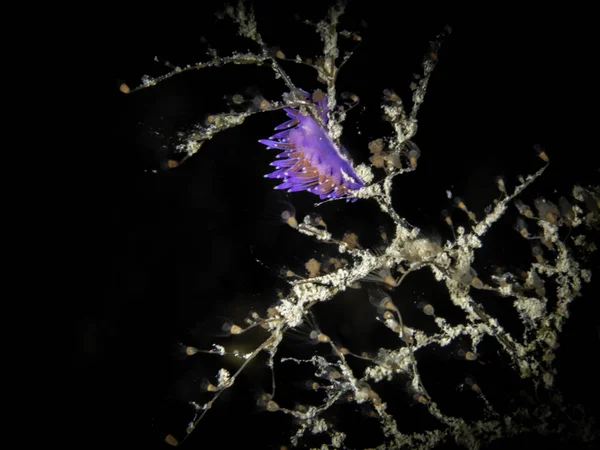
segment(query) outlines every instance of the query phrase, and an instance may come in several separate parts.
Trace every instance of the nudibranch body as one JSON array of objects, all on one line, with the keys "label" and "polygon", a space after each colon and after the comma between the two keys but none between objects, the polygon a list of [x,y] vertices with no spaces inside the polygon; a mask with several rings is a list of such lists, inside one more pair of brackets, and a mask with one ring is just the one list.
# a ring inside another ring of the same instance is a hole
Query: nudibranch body
[{"label": "nudibranch body", "polygon": [[[283,150],[270,165],[278,169],[264,177],[283,179],[283,183],[279,184],[275,189],[287,189],[289,193],[305,190],[319,196],[321,199],[332,198],[349,197],[352,192],[362,188],[364,184],[355,171],[350,161],[337,147],[329,136],[323,125],[327,124],[327,97],[323,94],[315,104],[323,122],[322,126],[313,116],[303,114],[295,108],[283,108],[290,120],[274,128],[279,132],[267,139],[258,140],[270,149]],[[305,93],[309,100],[310,95]]]}]

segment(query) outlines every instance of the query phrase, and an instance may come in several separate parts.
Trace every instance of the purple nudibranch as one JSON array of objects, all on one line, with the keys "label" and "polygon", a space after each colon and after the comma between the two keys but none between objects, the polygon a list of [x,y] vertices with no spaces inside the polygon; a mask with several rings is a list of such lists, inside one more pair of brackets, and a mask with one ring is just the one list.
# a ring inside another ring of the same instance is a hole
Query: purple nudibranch
[{"label": "purple nudibranch", "polygon": [[[336,146],[327,133],[326,129],[316,120],[311,116],[302,114],[299,110],[292,108],[283,108],[290,120],[276,127],[277,133],[268,139],[262,139],[258,141],[270,149],[283,150],[270,165],[278,169],[264,177],[284,179],[275,189],[286,189],[290,192],[305,191],[318,195],[321,199],[347,197],[365,185],[356,173],[350,161]],[[327,123],[327,96],[319,92],[321,99],[314,102],[325,126]],[[310,94],[303,92],[310,99]]]}]

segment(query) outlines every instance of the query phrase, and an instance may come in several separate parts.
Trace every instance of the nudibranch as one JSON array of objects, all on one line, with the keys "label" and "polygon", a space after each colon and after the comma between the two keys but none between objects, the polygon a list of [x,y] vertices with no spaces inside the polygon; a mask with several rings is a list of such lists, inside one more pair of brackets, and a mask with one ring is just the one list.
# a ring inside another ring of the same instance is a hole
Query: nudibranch
[{"label": "nudibranch", "polygon": [[301,91],[306,97],[307,101],[313,102],[322,123],[309,115],[303,114],[297,109],[289,107],[284,109],[290,120],[274,128],[279,132],[267,139],[258,140],[270,149],[283,150],[270,165],[278,169],[264,177],[284,179],[275,189],[286,189],[290,192],[306,191],[318,195],[321,199],[332,198],[350,197],[353,191],[357,191],[365,185],[356,173],[349,159],[345,156],[346,150],[342,147],[341,151],[330,138],[325,127],[328,120],[327,96],[319,91],[311,98],[310,94]]}]

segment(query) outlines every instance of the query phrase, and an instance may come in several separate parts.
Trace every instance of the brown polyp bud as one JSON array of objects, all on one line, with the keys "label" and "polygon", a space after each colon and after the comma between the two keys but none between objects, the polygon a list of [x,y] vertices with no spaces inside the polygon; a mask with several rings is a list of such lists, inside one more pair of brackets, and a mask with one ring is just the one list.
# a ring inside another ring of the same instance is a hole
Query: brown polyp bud
[{"label": "brown polyp bud", "polygon": [[416,153],[412,149],[409,153],[409,162],[412,169],[415,169],[417,166],[418,159],[418,155],[415,156],[414,153]]},{"label": "brown polyp bud", "polygon": [[427,304],[423,306],[423,313],[429,316],[433,316],[435,313],[434,307],[430,304]]},{"label": "brown polyp bud", "polygon": [[384,243],[388,243],[388,236],[386,231],[384,227],[382,226],[381,225],[378,229],[382,240]]},{"label": "brown polyp bud", "polygon": [[460,349],[456,350],[456,354],[459,359],[467,359],[466,354],[467,356],[468,351],[463,348],[458,348]]},{"label": "brown polyp bud", "polygon": [[294,272],[290,269],[283,268],[283,273],[284,277],[289,278],[295,277],[296,276],[295,272]]},{"label": "brown polyp bud", "polygon": [[329,343],[330,341],[330,340],[329,336],[323,333],[319,333],[318,337],[317,338],[319,342],[324,343]]},{"label": "brown polyp bud", "polygon": [[285,210],[282,211],[280,215],[281,219],[281,221],[289,226],[294,229],[298,227],[298,223],[296,218],[295,215],[295,208],[290,204],[288,204]]},{"label": "brown polyp bud", "polygon": [[377,154],[382,152],[384,148],[384,143],[383,139],[380,138],[369,142],[368,147],[369,151],[373,154]]},{"label": "brown polyp bud", "polygon": [[552,203],[542,198],[538,198],[534,200],[534,205],[538,212],[539,217],[544,220],[552,224],[556,224],[559,215],[559,211],[557,207]]},{"label": "brown polyp bud", "polygon": [[267,99],[263,98],[258,102],[258,106],[259,110],[264,111],[271,109],[271,104]]},{"label": "brown polyp bud", "polygon": [[477,289],[483,289],[484,287],[484,283],[479,278],[475,276],[471,281],[470,285],[474,288]]},{"label": "brown polyp bud", "polygon": [[401,101],[400,100],[400,98],[393,90],[389,89],[384,89],[383,93],[383,97],[384,101],[393,102]]},{"label": "brown polyp bud", "polygon": [[312,101],[316,103],[325,99],[325,94],[321,89],[317,89],[312,95]]},{"label": "brown polyp bud", "polygon": [[310,390],[318,390],[320,387],[319,383],[313,380],[307,380],[305,383],[305,387]]},{"label": "brown polyp bud", "polygon": [[475,361],[477,358],[477,354],[473,352],[469,351],[467,351],[464,356],[466,360],[471,361]]},{"label": "brown polyp bud", "polygon": [[166,443],[172,446],[178,446],[179,444],[178,440],[173,436],[174,435],[169,434],[165,437],[165,443]]},{"label": "brown polyp bud", "polygon": [[272,400],[272,396],[265,392],[263,392],[258,395],[256,402],[257,406],[262,409],[262,408],[267,409],[268,405]]},{"label": "brown polyp bud", "polygon": [[378,168],[384,168],[385,164],[385,157],[380,154],[375,154],[369,158],[370,163],[375,167]]},{"label": "brown polyp bud", "polygon": [[380,311],[388,312],[391,311],[395,311],[397,309],[390,296],[383,292],[378,290],[369,295],[369,299],[372,304]]},{"label": "brown polyp bud", "polygon": [[327,374],[330,379],[336,380],[342,377],[342,375],[340,371],[333,367],[329,366],[326,370]]},{"label": "brown polyp bud", "polygon": [[323,272],[328,273],[334,268],[336,269],[340,267],[341,265],[340,261],[336,258],[332,257],[322,263],[322,268]]},{"label": "brown polyp bud", "polygon": [[227,322],[223,324],[222,328],[225,332],[230,334],[235,335],[239,334],[243,332],[243,330],[241,327],[230,322]]},{"label": "brown polyp bud", "polygon": [[402,168],[402,162],[400,158],[400,154],[401,153],[395,152],[385,155],[384,158],[385,162],[388,169],[390,169],[393,167],[400,169]]},{"label": "brown polyp bud", "polygon": [[207,380],[206,379],[201,382],[201,389],[208,392],[215,392],[219,390],[218,387],[217,387]]},{"label": "brown polyp bud", "polygon": [[423,404],[427,404],[428,402],[427,398],[421,393],[419,392],[415,392],[413,395],[413,400],[418,403]]},{"label": "brown polyp bud", "polygon": [[343,237],[342,240],[350,249],[355,249],[359,247],[360,247],[359,241],[358,240],[358,236],[354,233],[350,232],[346,232]]},{"label": "brown polyp bud", "polygon": [[537,145],[534,145],[534,150],[539,158],[543,160],[544,162],[549,163],[549,158],[545,151],[544,147],[539,144],[535,144]]},{"label": "brown polyp bud", "polygon": [[190,356],[195,355],[198,351],[198,349],[194,347],[190,346],[187,346],[185,349],[186,355]]},{"label": "brown polyp bud", "polygon": [[119,87],[120,92],[126,94],[130,93],[130,89],[128,85],[124,83],[121,83]]},{"label": "brown polyp bud", "polygon": [[279,410],[279,406],[275,401],[271,400],[267,402],[266,407],[267,411],[272,412],[278,411]]},{"label": "brown polyp bud", "polygon": [[453,226],[453,224],[451,216],[448,210],[442,210],[441,213],[442,217],[447,224],[451,227]]},{"label": "brown polyp bud", "polygon": [[541,263],[545,262],[543,255],[542,247],[538,244],[536,243],[534,244],[533,244],[531,248],[532,254],[536,259],[537,263]]},{"label": "brown polyp bud", "polygon": [[312,330],[314,331],[311,331],[310,336],[311,340],[320,343],[326,343],[330,342],[330,338],[327,335],[316,330]]},{"label": "brown polyp bud", "polygon": [[474,379],[467,377],[465,380],[465,384],[471,388],[474,392],[480,393],[480,388]]},{"label": "brown polyp bud", "polygon": [[326,224],[323,219],[319,214],[315,213],[311,213],[304,217],[304,222],[310,225],[319,227],[326,227]]},{"label": "brown polyp bud", "polygon": [[455,205],[460,209],[466,212],[468,210],[465,203],[464,202],[461,197],[455,197],[454,200]]},{"label": "brown polyp bud", "polygon": [[522,237],[527,238],[530,236],[525,222],[521,217],[518,217],[516,223],[515,229],[516,227],[516,229]]},{"label": "brown polyp bud", "polygon": [[397,281],[389,271],[382,271],[383,273],[383,281],[387,287],[393,288],[398,286],[398,282]]},{"label": "brown polyp bud", "polygon": [[409,160],[409,163],[412,169],[415,169],[417,166],[417,162],[421,154],[419,147],[413,142],[409,140],[405,142],[405,149],[406,155]]},{"label": "brown polyp bud", "polygon": [[524,215],[525,217],[532,218],[534,217],[533,212],[532,212],[530,207],[524,203],[519,199],[514,199],[514,203],[520,214]]},{"label": "brown polyp bud", "polygon": [[308,278],[313,278],[319,275],[321,263],[312,257],[310,260],[306,262],[305,267],[308,273]]},{"label": "brown polyp bud", "polygon": [[505,185],[504,178],[500,176],[499,175],[496,179],[497,186],[500,192],[505,193],[506,193],[506,187]]},{"label": "brown polyp bud", "polygon": [[275,57],[279,59],[285,59],[285,54],[280,50],[279,50],[275,53]]}]

